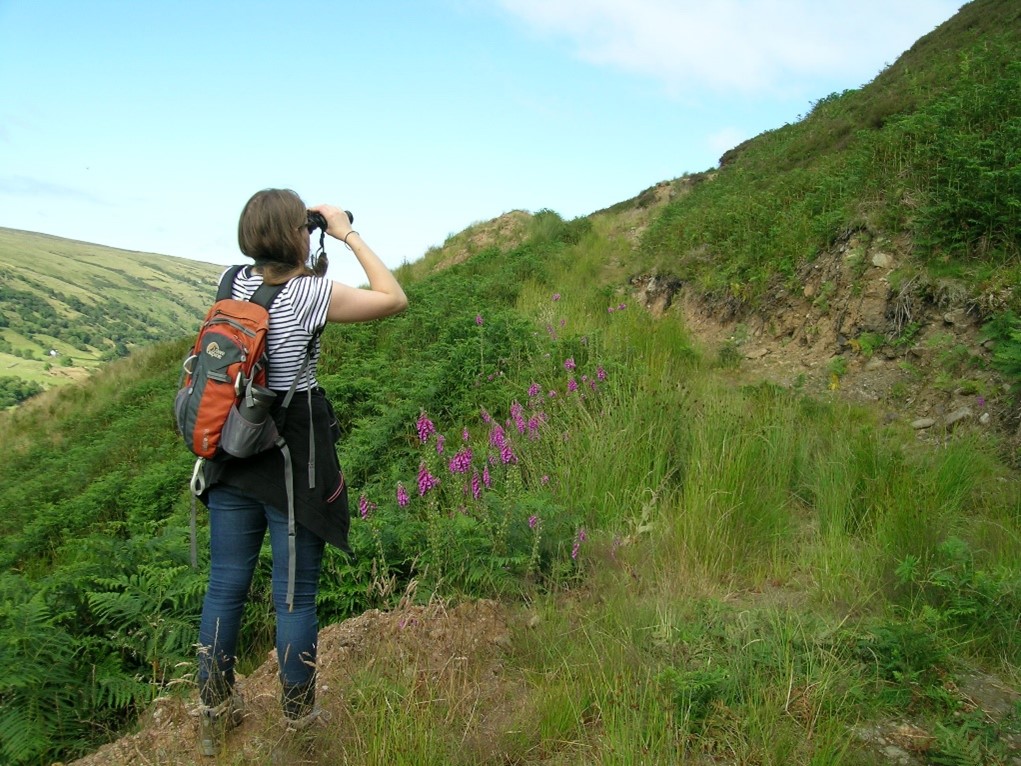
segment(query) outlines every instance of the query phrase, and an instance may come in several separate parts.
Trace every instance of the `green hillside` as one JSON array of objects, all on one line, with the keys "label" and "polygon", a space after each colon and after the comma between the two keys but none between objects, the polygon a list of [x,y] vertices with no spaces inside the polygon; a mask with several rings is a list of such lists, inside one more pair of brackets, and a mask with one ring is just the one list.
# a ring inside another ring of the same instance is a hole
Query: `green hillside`
[{"label": "green hillside", "polygon": [[[569,221],[552,211],[517,212],[471,227],[397,272],[411,302],[407,313],[375,323],[327,328],[319,375],[338,412],[343,435],[338,448],[354,504],[352,561],[328,551],[321,592],[320,684],[329,722],[295,740],[276,719],[268,550],[259,564],[240,658],[251,709],[216,762],[432,764],[1015,764],[1021,756],[1021,482],[1017,469],[1021,328],[1017,286],[1021,236],[1021,77],[1021,8],[1014,2],[975,0],[860,90],[822,97],[807,116],[728,151],[719,167],[662,182],[610,208]],[[13,764],[195,763],[192,656],[205,580],[205,517],[199,512],[200,566],[189,566],[189,455],[173,431],[171,406],[189,331],[178,342],[144,343],[76,385],[55,388],[0,416],[0,440],[8,450],[0,486],[0,758]],[[163,273],[176,292],[183,262],[152,257],[144,291]],[[140,284],[117,272],[123,305],[142,308]],[[59,313],[84,295],[55,282]]]},{"label": "green hillside", "polygon": [[190,334],[206,311],[210,290],[223,267],[178,258],[118,249],[29,232],[0,228],[0,383],[0,406],[8,406],[21,398],[12,395],[19,389],[38,390],[80,379],[106,361],[125,356],[131,349]]}]

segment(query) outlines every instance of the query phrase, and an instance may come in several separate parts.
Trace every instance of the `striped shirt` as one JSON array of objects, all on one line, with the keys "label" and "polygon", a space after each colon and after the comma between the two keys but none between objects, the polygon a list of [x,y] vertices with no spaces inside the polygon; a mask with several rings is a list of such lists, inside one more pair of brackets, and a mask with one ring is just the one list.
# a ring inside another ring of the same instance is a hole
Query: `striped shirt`
[{"label": "striped shirt", "polygon": [[[269,360],[268,388],[278,391],[287,391],[301,368],[310,339],[324,327],[332,288],[332,281],[317,277],[308,276],[293,278],[285,284],[271,305],[267,349]],[[262,276],[251,271],[251,266],[239,271],[232,287],[232,299],[249,300],[263,281]],[[298,382],[296,390],[301,391],[318,385],[315,374],[320,351],[320,343],[317,337],[310,364],[302,380]]]}]

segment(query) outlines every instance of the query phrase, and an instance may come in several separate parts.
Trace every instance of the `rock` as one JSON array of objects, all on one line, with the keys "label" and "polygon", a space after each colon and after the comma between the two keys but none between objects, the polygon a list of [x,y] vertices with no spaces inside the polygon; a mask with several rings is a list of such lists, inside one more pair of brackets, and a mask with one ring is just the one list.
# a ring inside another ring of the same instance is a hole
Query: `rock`
[{"label": "rock", "polygon": [[990,422],[991,418],[990,414],[987,411],[980,416],[979,421],[982,425],[986,425]]},{"label": "rock", "polygon": [[973,415],[971,408],[966,406],[956,410],[945,418],[945,424],[949,427],[953,427],[963,420],[972,417]]},{"label": "rock", "polygon": [[746,351],[744,355],[746,359],[754,360],[759,359],[763,357],[769,353],[769,350],[766,348],[758,348]]},{"label": "rock", "polygon": [[927,417],[917,419],[911,423],[911,427],[916,430],[920,430],[929,428],[935,425],[935,419]]},{"label": "rock", "polygon": [[878,252],[873,255],[871,261],[873,266],[880,268],[890,268],[893,264],[893,259],[889,254],[882,252]]},{"label": "rock", "polygon": [[967,311],[963,309],[957,309],[946,313],[943,317],[945,323],[953,326],[959,329],[966,329],[971,325],[971,321]]}]

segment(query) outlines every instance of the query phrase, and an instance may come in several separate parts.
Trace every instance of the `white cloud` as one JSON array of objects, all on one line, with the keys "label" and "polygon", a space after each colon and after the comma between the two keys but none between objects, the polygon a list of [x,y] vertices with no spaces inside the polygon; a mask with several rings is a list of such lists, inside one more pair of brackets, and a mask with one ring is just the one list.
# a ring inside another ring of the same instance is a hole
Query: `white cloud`
[{"label": "white cloud", "polygon": [[567,39],[578,59],[660,80],[670,92],[687,93],[704,90],[748,93],[797,89],[819,77],[835,77],[861,85],[957,10],[959,0],[865,0],[834,2],[827,0],[583,0],[497,0],[507,12],[525,22],[537,34]]}]

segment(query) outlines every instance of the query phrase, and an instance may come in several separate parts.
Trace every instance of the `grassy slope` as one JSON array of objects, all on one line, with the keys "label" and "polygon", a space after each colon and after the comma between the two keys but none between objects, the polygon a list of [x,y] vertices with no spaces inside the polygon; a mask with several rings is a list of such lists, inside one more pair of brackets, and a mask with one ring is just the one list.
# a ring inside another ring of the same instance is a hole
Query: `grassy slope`
[{"label": "grassy slope", "polygon": [[[69,368],[91,369],[114,352],[118,343],[125,347],[152,343],[154,339],[184,337],[194,329],[207,307],[215,279],[223,267],[173,257],[123,250],[24,231],[0,229],[0,268],[7,296],[0,308],[10,326],[23,308],[12,301],[12,293],[32,301],[39,310],[30,329],[19,331],[13,326],[0,327],[0,335],[20,356],[0,351],[0,374],[17,376],[49,386],[80,377]],[[50,329],[61,319],[78,328],[85,323],[94,337],[87,345],[69,338],[59,329]],[[88,315],[71,303],[77,301],[97,311]],[[60,363],[64,357],[72,359],[71,368]],[[51,349],[58,351],[57,360],[48,356]],[[46,371],[46,363],[57,366],[55,370]]]}]

